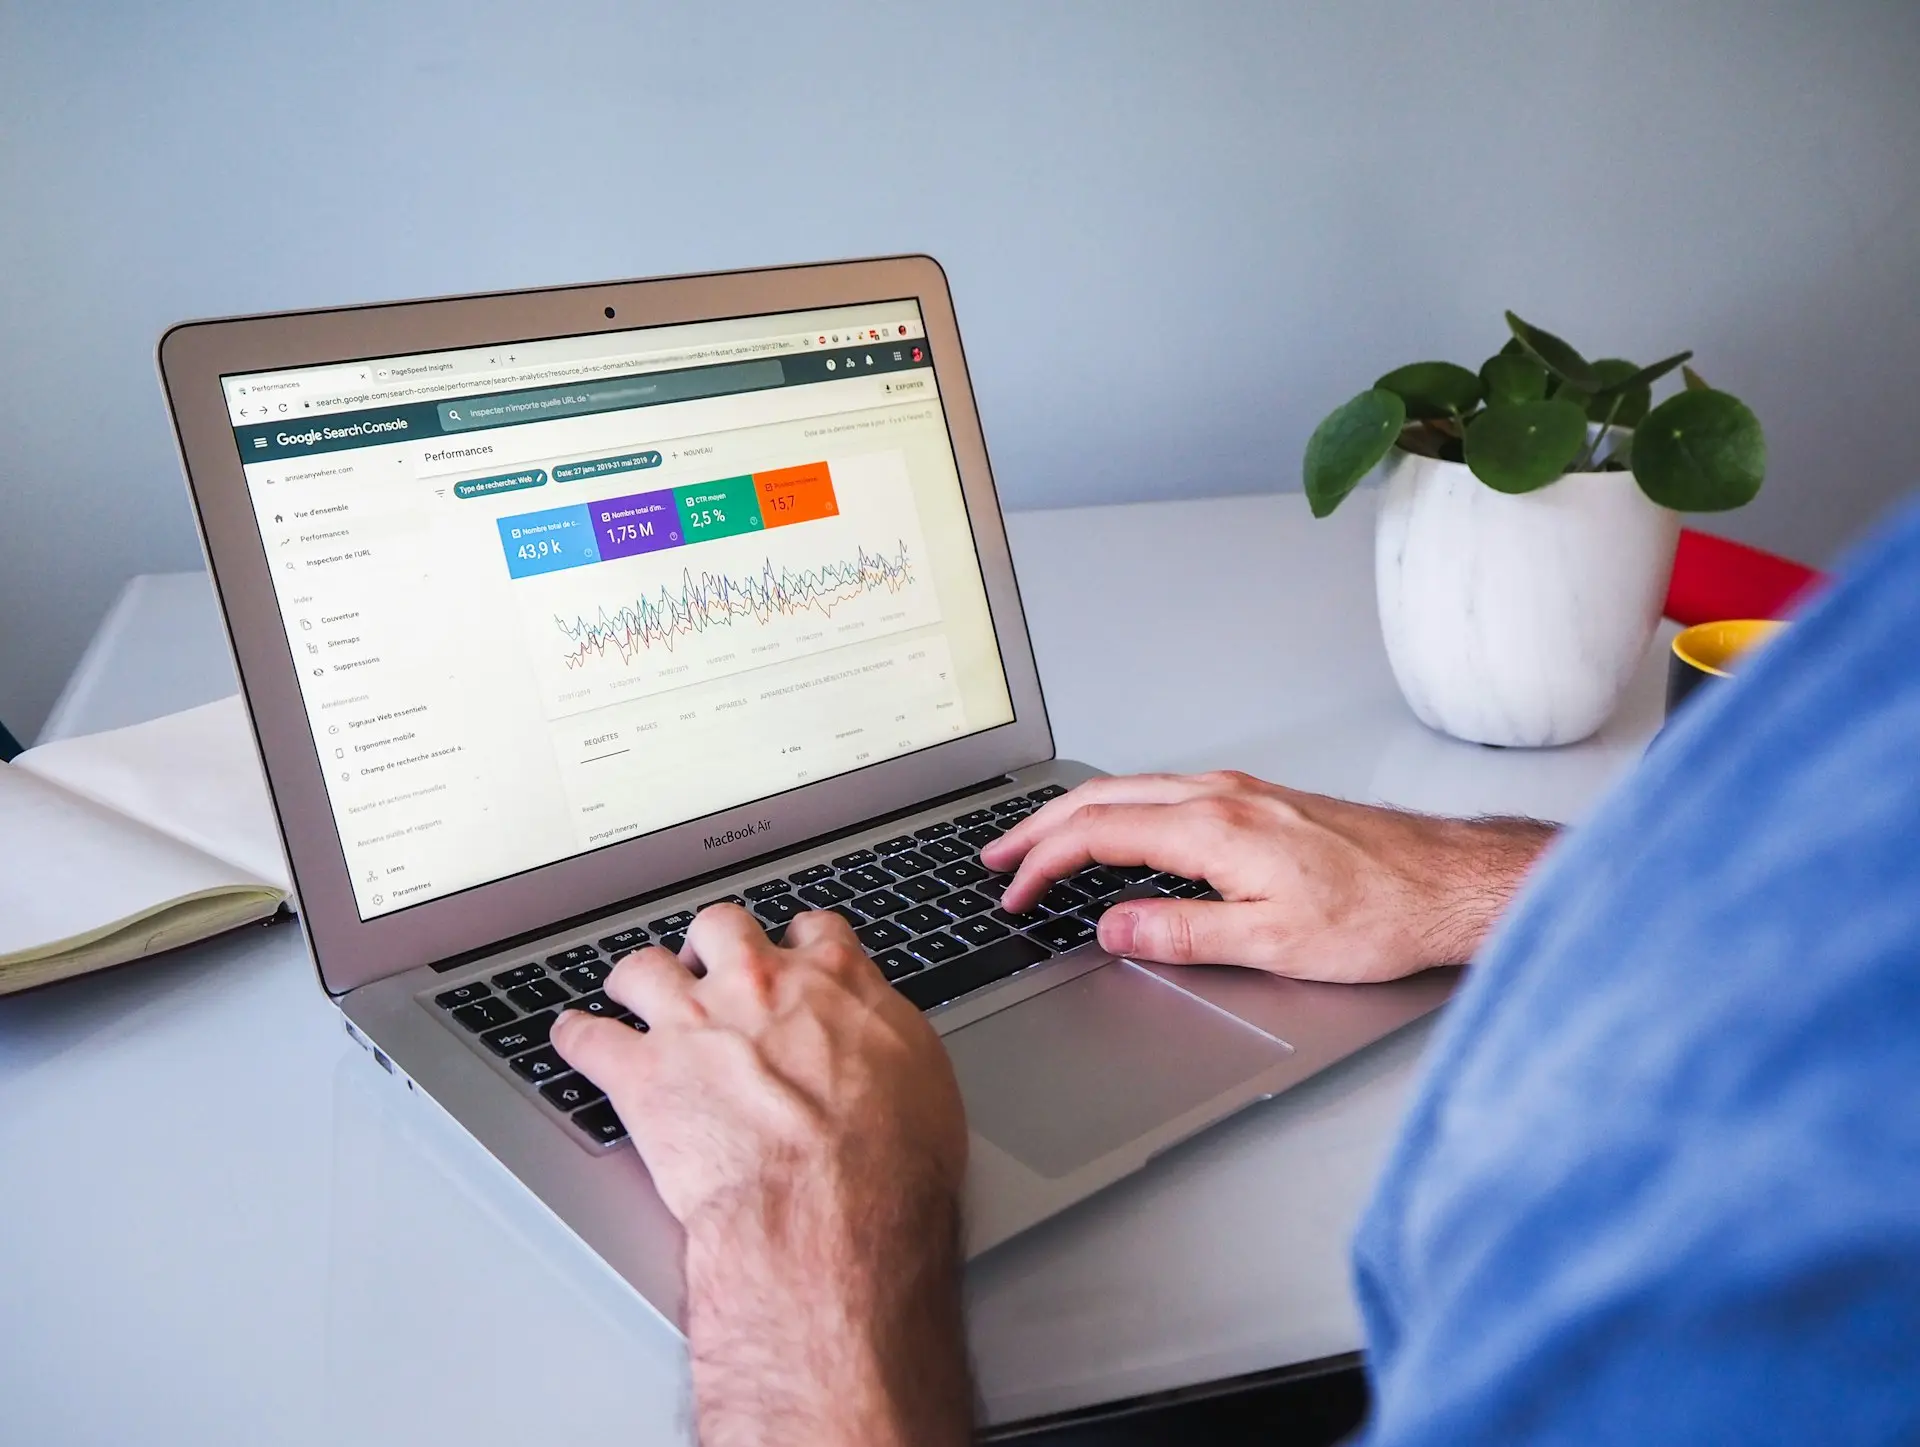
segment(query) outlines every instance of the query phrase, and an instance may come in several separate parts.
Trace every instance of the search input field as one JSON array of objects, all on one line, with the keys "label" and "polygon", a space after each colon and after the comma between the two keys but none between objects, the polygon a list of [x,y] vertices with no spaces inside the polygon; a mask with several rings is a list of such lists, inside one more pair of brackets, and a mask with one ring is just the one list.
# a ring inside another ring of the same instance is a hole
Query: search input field
[{"label": "search input field", "polygon": [[671,372],[652,378],[636,378],[465,398],[439,404],[438,412],[443,429],[451,432],[503,426],[780,387],[786,378],[781,364],[776,358],[757,361],[718,365],[689,372]]}]

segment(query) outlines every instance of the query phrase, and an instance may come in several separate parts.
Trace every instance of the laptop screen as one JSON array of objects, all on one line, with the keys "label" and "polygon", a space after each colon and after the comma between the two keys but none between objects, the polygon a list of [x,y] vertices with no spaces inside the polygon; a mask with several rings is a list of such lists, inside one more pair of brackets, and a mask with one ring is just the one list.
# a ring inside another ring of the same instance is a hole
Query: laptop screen
[{"label": "laptop screen", "polygon": [[618,332],[223,378],[228,409],[361,919],[369,919],[1012,721],[1013,712],[920,310],[910,301]]}]

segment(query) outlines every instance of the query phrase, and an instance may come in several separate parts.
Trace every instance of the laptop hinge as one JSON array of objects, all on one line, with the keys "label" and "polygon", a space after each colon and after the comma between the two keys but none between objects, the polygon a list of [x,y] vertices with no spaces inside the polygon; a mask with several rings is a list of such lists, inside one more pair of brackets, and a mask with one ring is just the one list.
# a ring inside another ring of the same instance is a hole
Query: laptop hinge
[{"label": "laptop hinge", "polygon": [[650,901],[672,895],[857,834],[865,833],[894,821],[989,791],[1001,789],[1013,781],[1010,775],[999,775],[836,830],[675,882],[592,911],[566,918],[430,963],[436,972],[447,972],[485,958],[643,906]]}]

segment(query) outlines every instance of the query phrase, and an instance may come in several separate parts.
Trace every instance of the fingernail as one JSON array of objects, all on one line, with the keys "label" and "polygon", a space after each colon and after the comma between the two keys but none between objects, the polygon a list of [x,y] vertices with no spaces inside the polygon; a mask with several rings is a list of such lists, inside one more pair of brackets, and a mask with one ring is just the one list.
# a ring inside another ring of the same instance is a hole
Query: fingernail
[{"label": "fingernail", "polygon": [[581,1012],[568,1008],[560,1012],[549,1032],[550,1038],[558,1038],[571,1031],[574,1027],[573,1022],[580,1016]]},{"label": "fingernail", "polygon": [[1137,917],[1134,912],[1126,910],[1109,910],[1099,919],[1098,934],[1100,946],[1110,953],[1123,954],[1130,952],[1134,947],[1137,929]]}]

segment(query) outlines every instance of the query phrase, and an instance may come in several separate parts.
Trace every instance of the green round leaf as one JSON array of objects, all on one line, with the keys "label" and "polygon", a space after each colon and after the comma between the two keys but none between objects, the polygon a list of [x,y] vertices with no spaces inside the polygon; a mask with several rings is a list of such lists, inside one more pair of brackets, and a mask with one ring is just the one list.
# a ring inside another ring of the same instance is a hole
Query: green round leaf
[{"label": "green round leaf", "polygon": [[1465,414],[1482,400],[1483,393],[1480,378],[1466,368],[1445,361],[1428,361],[1403,366],[1381,377],[1374,388],[1393,392],[1402,398],[1408,417],[1422,420]]},{"label": "green round leaf", "polygon": [[1327,517],[1392,447],[1406,421],[1406,406],[1397,393],[1377,388],[1362,393],[1337,409],[1320,424],[1307,443],[1303,467],[1304,488],[1314,517]]},{"label": "green round leaf", "polygon": [[[1611,412],[1613,423],[1630,428],[1637,425],[1651,407],[1651,389],[1648,382],[1634,383],[1641,371],[1634,363],[1621,359],[1597,359],[1591,366],[1601,386],[1587,404],[1589,417],[1595,422],[1606,423]],[[1620,404],[1615,408],[1616,396]]]},{"label": "green round leaf", "polygon": [[1634,476],[1647,496],[1664,507],[1685,512],[1721,511],[1739,507],[1752,500],[1763,482],[1767,451],[1761,426],[1751,410],[1729,394],[1708,389],[1680,391],[1652,410],[1636,430],[1632,452]]},{"label": "green round leaf", "polygon": [[1583,447],[1588,436],[1585,410],[1571,402],[1556,399],[1512,404],[1488,409],[1471,422],[1465,435],[1465,456],[1468,466],[1480,480],[1498,491],[1515,494],[1530,492],[1560,477]]},{"label": "green round leaf", "polygon": [[1541,365],[1529,357],[1503,353],[1488,359],[1482,366],[1480,375],[1489,406],[1541,400],[1547,395],[1549,375]]},{"label": "green round leaf", "polygon": [[1598,386],[1590,364],[1570,345],[1555,335],[1530,325],[1510,311],[1505,314],[1510,328],[1527,353],[1556,375],[1584,392],[1592,393]]}]

